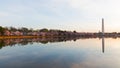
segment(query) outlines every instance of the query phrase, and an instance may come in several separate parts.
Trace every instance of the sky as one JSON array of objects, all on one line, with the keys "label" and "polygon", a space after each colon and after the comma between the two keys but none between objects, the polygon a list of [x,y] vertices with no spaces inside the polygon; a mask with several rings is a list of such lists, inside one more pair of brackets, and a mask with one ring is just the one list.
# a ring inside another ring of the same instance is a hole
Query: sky
[{"label": "sky", "polygon": [[120,32],[120,0],[0,0],[0,26],[8,27],[12,26],[17,28],[22,27],[24,27],[36,29],[40,29],[44,28],[53,29],[70,30],[71,31],[75,30],[79,32],[96,32],[101,31],[101,19],[104,18],[105,22],[105,32]]}]

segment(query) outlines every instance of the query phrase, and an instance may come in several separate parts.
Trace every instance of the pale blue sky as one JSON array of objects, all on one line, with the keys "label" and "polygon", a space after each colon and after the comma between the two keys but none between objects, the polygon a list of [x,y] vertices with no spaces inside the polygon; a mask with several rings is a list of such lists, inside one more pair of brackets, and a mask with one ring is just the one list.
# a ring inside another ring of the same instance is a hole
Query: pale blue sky
[{"label": "pale blue sky", "polygon": [[118,0],[0,0],[0,25],[2,26],[25,27],[37,29],[45,28],[52,29],[70,30],[73,31],[73,30],[85,32],[98,32],[100,29],[101,31],[101,18],[104,18],[105,20],[105,31],[110,32],[116,31],[120,32],[120,1]]}]

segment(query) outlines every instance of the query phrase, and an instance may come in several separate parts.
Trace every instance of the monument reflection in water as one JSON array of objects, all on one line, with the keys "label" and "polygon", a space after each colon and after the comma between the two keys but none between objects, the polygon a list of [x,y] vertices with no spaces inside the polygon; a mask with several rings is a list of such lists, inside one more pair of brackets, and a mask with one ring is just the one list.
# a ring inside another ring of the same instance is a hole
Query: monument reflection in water
[{"label": "monument reflection in water", "polygon": [[102,36],[102,51],[104,54],[105,50],[105,43],[104,36]]}]

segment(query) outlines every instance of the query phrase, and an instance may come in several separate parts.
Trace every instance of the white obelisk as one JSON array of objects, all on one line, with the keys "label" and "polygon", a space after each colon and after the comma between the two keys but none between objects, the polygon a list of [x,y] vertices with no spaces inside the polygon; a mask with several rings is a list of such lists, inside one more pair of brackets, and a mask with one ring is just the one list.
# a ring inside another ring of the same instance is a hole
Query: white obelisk
[{"label": "white obelisk", "polygon": [[104,18],[102,18],[102,36],[104,36]]}]

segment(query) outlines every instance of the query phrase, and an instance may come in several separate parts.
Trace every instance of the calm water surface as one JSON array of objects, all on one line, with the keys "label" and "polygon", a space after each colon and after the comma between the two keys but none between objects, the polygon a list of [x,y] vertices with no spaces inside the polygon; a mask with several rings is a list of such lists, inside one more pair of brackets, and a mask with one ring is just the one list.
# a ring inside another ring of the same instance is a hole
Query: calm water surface
[{"label": "calm water surface", "polygon": [[[0,46],[1,47],[0,52],[0,68],[120,68],[120,38],[115,39],[109,38],[105,38],[104,43],[102,43],[102,39],[97,38],[94,38],[90,39],[79,39],[75,41],[71,40],[67,41],[55,42],[47,42],[43,41],[43,43],[42,43],[38,41],[34,41],[35,39],[31,42],[32,41],[28,40],[30,42],[20,42],[20,40],[19,39],[15,40],[7,40],[1,41]],[[23,41],[25,41],[24,39]],[[105,45],[102,45],[103,44]]]}]

